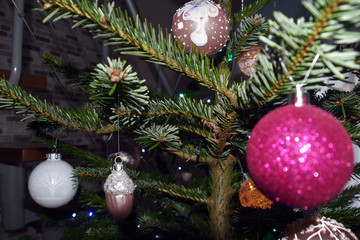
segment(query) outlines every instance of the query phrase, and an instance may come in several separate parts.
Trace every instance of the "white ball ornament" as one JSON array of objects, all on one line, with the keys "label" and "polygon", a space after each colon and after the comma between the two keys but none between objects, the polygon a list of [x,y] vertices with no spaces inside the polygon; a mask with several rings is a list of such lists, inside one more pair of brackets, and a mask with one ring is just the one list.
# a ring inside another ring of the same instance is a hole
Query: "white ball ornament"
[{"label": "white ball ornament", "polygon": [[208,55],[213,55],[220,51],[226,44],[229,37],[230,29],[230,22],[226,12],[222,9],[220,5],[208,0],[195,0],[188,2],[177,10],[173,18],[172,27],[172,32],[175,40],[181,44],[185,48],[187,52],[190,52],[191,48],[194,47],[200,51],[204,51]]},{"label": "white ball ornament", "polygon": [[29,176],[28,187],[29,192],[33,200],[41,206],[48,208],[55,208],[60,207],[65,205],[72,200],[76,193],[78,188],[78,183],[77,179],[73,177],[73,172],[74,168],[69,164],[61,159],[61,154],[57,153],[50,153],[46,154],[47,160],[43,162],[36,166]]}]

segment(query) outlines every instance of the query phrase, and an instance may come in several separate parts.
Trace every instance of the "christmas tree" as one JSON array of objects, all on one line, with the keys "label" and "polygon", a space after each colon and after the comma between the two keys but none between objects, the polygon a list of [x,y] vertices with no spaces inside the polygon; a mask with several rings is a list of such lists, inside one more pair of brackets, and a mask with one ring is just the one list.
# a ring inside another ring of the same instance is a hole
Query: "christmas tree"
[{"label": "christmas tree", "polygon": [[[178,11],[174,18],[172,33],[160,27],[156,29],[138,17],[132,17],[113,3],[102,5],[98,1],[80,0],[45,0],[42,10],[50,12],[43,21],[72,19],[74,28],[88,29],[95,37],[106,39],[108,44],[116,46],[120,57],[101,63],[90,73],[86,71],[75,71],[60,59],[46,54],[43,59],[54,68],[69,75],[76,85],[88,94],[90,100],[81,108],[66,110],[35,97],[3,78],[0,83],[1,103],[2,108],[15,108],[27,118],[33,118],[31,126],[43,139],[51,139],[51,133],[67,129],[111,136],[121,153],[120,137],[125,135],[134,138],[139,146],[147,150],[168,153],[161,162],[165,167],[164,174],[150,171],[138,171],[129,165],[125,171],[135,184],[135,206],[124,204],[125,212],[132,209],[130,216],[117,206],[112,206],[105,199],[104,193],[93,193],[82,188],[80,199],[84,205],[95,207],[100,217],[92,221],[78,219],[63,224],[71,229],[64,239],[143,239],[152,238],[175,239],[179,238],[222,239],[275,239],[298,234],[306,236],[305,224],[298,222],[293,233],[286,226],[299,218],[320,220],[319,214],[341,222],[337,235],[355,239],[346,228],[350,229],[359,236],[359,209],[352,206],[351,202],[359,191],[359,186],[347,188],[334,199],[328,199],[319,192],[318,196],[309,190],[318,186],[307,178],[307,172],[299,174],[291,172],[291,177],[300,181],[311,194],[307,196],[291,182],[283,182],[289,168],[281,166],[281,172],[271,168],[281,164],[268,162],[259,166],[272,169],[279,182],[257,175],[261,170],[250,158],[263,153],[263,142],[251,142],[249,137],[257,123],[269,112],[288,104],[288,94],[301,89],[313,93],[311,100],[337,117],[346,129],[354,146],[359,145],[359,86],[348,92],[332,90],[323,95],[314,95],[329,80],[346,80],[345,73],[359,74],[360,4],[359,0],[324,0],[302,1],[312,17],[294,20],[279,12],[274,12],[274,20],[266,20],[256,13],[270,0],[258,0],[237,12],[233,12],[231,1],[193,1]],[[153,63],[165,66],[186,76],[209,90],[210,102],[194,97],[176,97],[150,91],[145,80],[138,79],[136,69],[121,59],[121,55],[132,55]],[[81,183],[88,181],[103,184],[111,173],[112,161],[63,143],[58,144],[59,149],[82,159],[82,166],[75,168],[75,175]],[[171,176],[171,155],[181,160],[190,168],[201,168],[207,172],[187,186],[178,184]],[[300,153],[310,150],[336,162],[334,155],[339,152],[350,152],[350,148],[321,154],[322,144],[301,146]],[[271,186],[285,186],[285,197],[271,197]],[[300,203],[283,201],[294,187]],[[204,26],[212,21],[222,22],[220,33]],[[349,177],[338,168],[332,177],[340,182]],[[292,122],[285,113],[269,122]],[[182,32],[185,24],[197,24],[192,31]],[[328,183],[330,191],[339,193],[339,188],[336,184]],[[137,205],[143,202],[153,202],[152,206],[144,209]],[[119,154],[118,161],[127,162],[131,157]],[[196,9],[200,12],[201,20],[192,18]],[[332,171],[325,163],[315,163],[322,168]],[[359,177],[359,168],[356,164],[353,177]],[[200,11],[201,5],[209,7],[209,13]],[[306,115],[309,125],[317,117]],[[300,165],[307,159],[300,158],[293,165]],[[316,179],[320,173],[309,170]],[[332,142],[326,144],[330,149],[334,149]],[[247,151],[248,144],[252,144],[252,151]],[[120,181],[129,181],[122,174]],[[311,235],[319,229],[313,227]],[[255,185],[259,185],[265,196]],[[327,121],[324,117],[324,125],[328,126]],[[183,19],[176,23],[176,17]],[[270,146],[277,146],[274,141]],[[212,38],[217,40],[210,44]]]}]

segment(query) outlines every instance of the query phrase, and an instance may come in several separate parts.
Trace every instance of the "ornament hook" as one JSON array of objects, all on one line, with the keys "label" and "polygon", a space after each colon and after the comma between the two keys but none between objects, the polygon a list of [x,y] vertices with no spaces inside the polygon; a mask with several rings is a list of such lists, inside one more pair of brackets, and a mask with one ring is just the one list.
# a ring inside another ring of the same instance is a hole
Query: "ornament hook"
[{"label": "ornament hook", "polygon": [[[123,162],[122,158],[120,156],[116,156],[114,159],[114,161],[113,170],[118,171],[122,171],[124,169]],[[120,159],[120,161],[118,164],[117,159]]]}]

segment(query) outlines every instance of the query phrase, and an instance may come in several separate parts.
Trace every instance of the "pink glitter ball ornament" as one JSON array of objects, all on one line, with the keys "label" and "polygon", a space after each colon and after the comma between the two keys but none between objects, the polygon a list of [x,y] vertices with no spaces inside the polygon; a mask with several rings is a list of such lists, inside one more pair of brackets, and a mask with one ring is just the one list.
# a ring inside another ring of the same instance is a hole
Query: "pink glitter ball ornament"
[{"label": "pink glitter ball ornament", "polygon": [[321,205],[337,196],[341,191],[349,179],[354,167],[352,146],[350,138],[346,130],[336,118],[324,110],[310,105],[296,106],[292,104],[280,107],[268,114],[259,121],[252,132],[247,149],[247,162],[249,173],[258,187],[265,195],[279,203],[289,207],[306,209]]}]

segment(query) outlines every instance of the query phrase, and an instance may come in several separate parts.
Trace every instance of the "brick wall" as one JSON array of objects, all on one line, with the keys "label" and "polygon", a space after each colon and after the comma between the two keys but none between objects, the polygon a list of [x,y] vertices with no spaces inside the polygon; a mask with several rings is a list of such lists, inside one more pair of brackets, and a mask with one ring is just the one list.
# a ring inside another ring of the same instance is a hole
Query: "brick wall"
[{"label": "brick wall", "polygon": [[[39,96],[53,102],[60,107],[71,108],[80,106],[86,99],[84,94],[70,86],[68,80],[64,78],[61,74],[56,74],[46,65],[42,63],[41,54],[48,52],[69,62],[73,65],[80,68],[87,67],[93,68],[98,62],[101,62],[101,54],[102,44],[101,40],[94,40],[91,35],[87,31],[80,29],[70,30],[71,25],[70,21],[63,20],[55,23],[42,23],[46,13],[31,10],[35,8],[41,7],[36,0],[25,1],[25,18],[33,33],[34,37],[24,24],[23,40],[22,65],[22,78],[19,85],[31,85],[25,89],[29,91],[35,96]],[[13,14],[13,5],[12,1],[0,1],[0,74],[7,76],[11,68],[12,46]],[[30,132],[25,129],[28,122],[20,122],[21,116],[15,114],[15,110],[0,110],[0,143],[15,142],[13,143],[33,142],[34,138]],[[69,143],[75,143],[81,145],[91,145],[90,148],[93,148],[100,144],[98,139],[86,133],[73,132],[69,131],[59,135],[59,139],[64,140]],[[33,88],[39,84],[45,83],[44,88]]]}]

